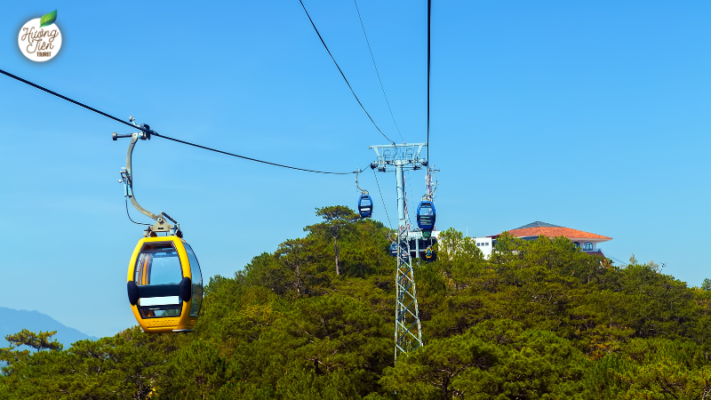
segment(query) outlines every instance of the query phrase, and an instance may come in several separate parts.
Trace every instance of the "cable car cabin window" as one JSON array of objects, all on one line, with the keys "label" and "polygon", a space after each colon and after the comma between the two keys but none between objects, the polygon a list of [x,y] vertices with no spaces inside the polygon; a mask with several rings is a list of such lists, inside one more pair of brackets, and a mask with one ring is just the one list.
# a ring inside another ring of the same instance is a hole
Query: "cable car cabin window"
[{"label": "cable car cabin window", "polygon": [[[157,242],[155,243],[146,243],[143,247],[136,263],[134,280],[138,286],[171,285],[178,285],[182,279],[182,272],[180,260],[176,248],[169,242]],[[165,317],[173,317],[181,315],[182,304],[179,296],[169,296],[167,297],[157,297],[141,298],[137,301],[142,318]]]},{"label": "cable car cabin window", "polygon": [[192,286],[192,291],[191,306],[189,315],[192,317],[198,317],[201,306],[203,295],[203,282],[201,272],[198,261],[192,249],[188,243],[184,243],[186,252],[190,263]]},{"label": "cable car cabin window", "polygon": [[419,207],[417,219],[419,225],[421,229],[428,228],[430,229],[434,226],[435,216],[433,208],[429,203],[423,202]]},{"label": "cable car cabin window", "polygon": [[431,208],[427,206],[423,206],[420,211],[420,220],[424,223],[422,224],[426,224],[430,223],[433,214]]},{"label": "cable car cabin window", "polygon": [[179,284],[182,279],[182,271],[180,262],[177,251],[170,242],[146,243],[142,249],[137,261],[135,279],[136,285],[152,285]]}]

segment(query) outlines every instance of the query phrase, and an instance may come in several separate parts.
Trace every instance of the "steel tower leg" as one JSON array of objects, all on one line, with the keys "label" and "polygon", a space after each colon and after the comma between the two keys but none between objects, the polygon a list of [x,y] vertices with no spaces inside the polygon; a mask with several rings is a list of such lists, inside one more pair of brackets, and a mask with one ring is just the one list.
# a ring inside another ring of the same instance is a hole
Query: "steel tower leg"
[{"label": "steel tower leg", "polygon": [[398,248],[396,282],[395,340],[394,356],[396,361],[399,354],[413,351],[422,345],[421,332],[421,324],[419,316],[414,274],[409,244],[407,221],[405,214],[405,200],[403,163],[395,163],[396,171],[396,184],[398,200]]}]

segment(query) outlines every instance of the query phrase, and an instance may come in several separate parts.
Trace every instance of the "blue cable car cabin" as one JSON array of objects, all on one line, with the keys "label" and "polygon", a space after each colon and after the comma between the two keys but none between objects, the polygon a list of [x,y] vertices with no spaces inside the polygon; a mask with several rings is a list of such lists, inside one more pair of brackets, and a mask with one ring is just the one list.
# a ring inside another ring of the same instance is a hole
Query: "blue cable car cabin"
[{"label": "blue cable car cabin", "polygon": [[397,257],[397,243],[393,242],[390,247],[390,252],[391,256],[396,257]]},{"label": "blue cable car cabin", "polygon": [[373,208],[373,202],[371,196],[364,194],[360,196],[358,203],[358,210],[361,217],[366,218],[371,217]]},{"label": "blue cable car cabin", "polygon": [[434,204],[430,201],[421,201],[418,207],[417,214],[417,222],[420,229],[426,231],[431,231],[434,229],[436,218],[436,212]]},{"label": "blue cable car cabin", "polygon": [[[391,256],[398,258],[398,245],[396,242],[392,242],[390,248],[390,252]],[[407,249],[403,248],[401,250],[401,256],[405,261],[409,260],[409,255],[407,251]]]}]

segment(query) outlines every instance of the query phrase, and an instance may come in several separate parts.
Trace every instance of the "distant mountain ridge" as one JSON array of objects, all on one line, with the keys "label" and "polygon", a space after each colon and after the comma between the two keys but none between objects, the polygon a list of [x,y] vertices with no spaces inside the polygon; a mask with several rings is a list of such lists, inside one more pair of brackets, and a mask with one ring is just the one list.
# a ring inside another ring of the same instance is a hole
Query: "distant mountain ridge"
[{"label": "distant mountain ridge", "polygon": [[9,344],[5,339],[6,335],[13,334],[19,332],[23,329],[27,329],[34,332],[45,331],[58,331],[54,338],[64,345],[65,349],[69,348],[71,344],[79,340],[88,339],[96,340],[97,338],[88,335],[76,329],[66,326],[47,315],[37,311],[17,310],[4,307],[0,307],[0,347],[5,347]]}]

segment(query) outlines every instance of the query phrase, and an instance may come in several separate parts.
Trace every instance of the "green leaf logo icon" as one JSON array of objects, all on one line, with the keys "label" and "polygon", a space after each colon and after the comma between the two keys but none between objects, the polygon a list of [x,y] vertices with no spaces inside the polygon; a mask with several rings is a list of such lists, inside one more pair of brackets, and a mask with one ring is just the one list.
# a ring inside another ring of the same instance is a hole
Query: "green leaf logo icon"
[{"label": "green leaf logo icon", "polygon": [[41,17],[40,24],[40,28],[51,25],[56,21],[57,11],[58,10],[54,10],[54,11],[45,15]]}]

